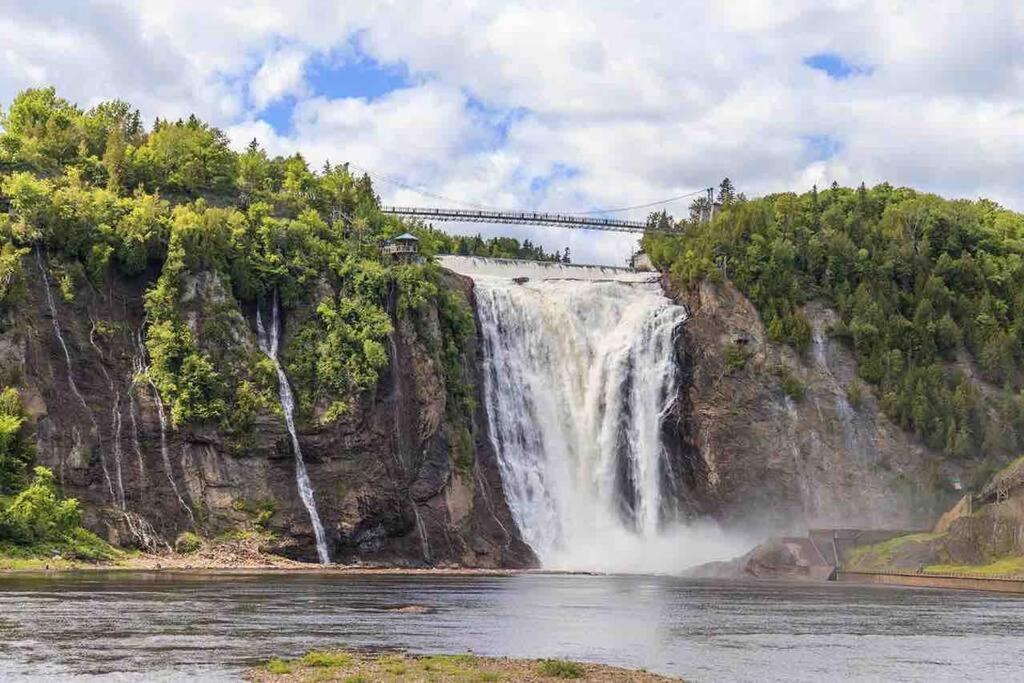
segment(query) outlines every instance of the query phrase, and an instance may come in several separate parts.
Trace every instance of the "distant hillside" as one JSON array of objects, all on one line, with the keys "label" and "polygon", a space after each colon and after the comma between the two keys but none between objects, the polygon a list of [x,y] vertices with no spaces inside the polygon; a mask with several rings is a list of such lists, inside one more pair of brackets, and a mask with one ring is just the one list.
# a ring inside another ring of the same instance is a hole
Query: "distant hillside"
[{"label": "distant hillside", "polygon": [[[721,208],[711,222],[681,221],[676,235],[646,235],[643,247],[678,287],[690,288],[703,279],[732,281],[756,305],[771,338],[806,353],[812,346],[812,328],[801,308],[815,299],[838,312],[839,319],[827,332],[854,351],[860,378],[877,389],[884,413],[948,457],[972,465],[977,486],[1024,448],[1024,216],[987,201],[950,200],[884,184],[871,188],[814,190],[801,195],[785,193],[748,201],[726,184]],[[855,403],[861,389],[854,383],[848,389]],[[664,223],[665,215],[651,217]]]}]

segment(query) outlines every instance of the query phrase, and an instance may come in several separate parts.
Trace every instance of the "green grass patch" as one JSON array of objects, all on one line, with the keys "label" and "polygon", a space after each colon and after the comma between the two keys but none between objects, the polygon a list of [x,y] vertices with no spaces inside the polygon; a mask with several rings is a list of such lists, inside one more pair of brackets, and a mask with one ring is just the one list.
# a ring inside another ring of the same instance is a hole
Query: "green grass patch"
[{"label": "green grass patch", "polygon": [[844,569],[856,571],[881,571],[898,568],[898,561],[901,555],[906,556],[914,550],[913,546],[926,544],[940,537],[942,534],[926,533],[919,533],[899,536],[877,544],[861,546],[854,549],[842,564]]},{"label": "green grass patch", "polygon": [[335,651],[313,651],[297,659],[273,659],[248,672],[249,679],[262,682],[317,683],[321,681],[375,681],[431,683],[456,682],[469,683],[553,679],[602,680],[631,680],[637,683],[659,683],[670,679],[639,671],[631,671],[599,665],[587,665],[559,659],[515,659],[459,654],[414,655],[408,654]]},{"label": "green grass patch", "polygon": [[584,666],[576,662],[554,659],[548,659],[540,662],[538,669],[541,674],[545,676],[564,679],[576,679],[583,678],[586,673]]},{"label": "green grass patch", "polygon": [[185,531],[178,536],[174,544],[175,551],[180,554],[191,554],[199,551],[202,547],[202,541],[199,536],[194,533],[189,531]]},{"label": "green grass patch", "polygon": [[26,545],[0,541],[0,569],[15,570],[44,569],[48,566],[52,569],[63,568],[71,568],[78,563],[114,562],[126,559],[130,554],[113,547],[92,533],[82,528],[70,530],[61,538]]},{"label": "green grass patch", "polygon": [[271,673],[277,675],[284,675],[292,673],[294,668],[292,663],[278,658],[270,659],[265,665],[265,668]]},{"label": "green grass patch", "polygon": [[783,365],[777,365],[772,368],[772,372],[778,379],[780,387],[786,396],[796,401],[802,401],[806,393],[805,387],[789,368]]},{"label": "green grass patch", "polygon": [[743,346],[735,343],[730,343],[725,349],[724,356],[724,360],[727,373],[739,372],[745,369],[748,361],[752,355],[752,352]]},{"label": "green grass patch", "polygon": [[307,666],[319,668],[337,668],[350,666],[353,662],[353,658],[351,654],[343,652],[323,651],[311,651],[297,661],[301,664]]},{"label": "green grass patch", "polygon": [[998,559],[984,565],[966,565],[938,564],[926,566],[924,570],[926,573],[943,574],[970,574],[982,576],[1019,576],[1024,577],[1024,556],[1018,556]]}]

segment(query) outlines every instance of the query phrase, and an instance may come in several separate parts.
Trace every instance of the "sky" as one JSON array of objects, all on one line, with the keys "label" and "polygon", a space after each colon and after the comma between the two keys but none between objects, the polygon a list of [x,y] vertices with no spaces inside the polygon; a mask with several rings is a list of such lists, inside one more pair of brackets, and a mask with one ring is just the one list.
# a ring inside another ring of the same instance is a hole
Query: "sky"
[{"label": "sky", "polygon": [[[196,115],[223,129],[239,149],[254,137],[273,154],[301,151],[314,167],[347,161],[370,172],[385,203],[458,206],[415,190],[488,207],[570,212],[644,204],[719,183],[727,175],[748,196],[827,185],[890,182],[956,197],[987,197],[1024,211],[1024,3],[1014,0],[879,0],[690,2],[685,0],[522,2],[490,0],[324,2],[49,0],[0,0],[0,108],[26,87],[54,84],[61,95],[85,107],[116,97],[139,107],[147,120]],[[569,247],[577,262],[622,264],[636,241],[632,236],[548,228],[446,224],[446,229],[529,238],[551,249]],[[684,216],[686,200],[665,207]],[[615,215],[642,219],[646,211]]]}]

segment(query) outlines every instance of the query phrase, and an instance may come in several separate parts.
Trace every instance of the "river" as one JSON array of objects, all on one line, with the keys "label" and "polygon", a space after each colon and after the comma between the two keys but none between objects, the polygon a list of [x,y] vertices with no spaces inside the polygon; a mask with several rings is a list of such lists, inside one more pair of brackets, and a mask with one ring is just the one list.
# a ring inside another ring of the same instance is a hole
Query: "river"
[{"label": "river", "polygon": [[[112,572],[44,576],[0,575],[0,680],[114,679],[119,680],[239,680],[245,667],[270,656],[295,656],[314,648],[398,648],[418,652],[473,652],[483,655],[567,658],[640,668],[701,681],[943,680],[1019,680],[1024,674],[1024,599],[977,593],[828,584],[742,583],[688,580],[665,577],[530,574],[507,576],[430,576],[295,574],[216,575]],[[397,612],[410,604],[427,611]]]}]

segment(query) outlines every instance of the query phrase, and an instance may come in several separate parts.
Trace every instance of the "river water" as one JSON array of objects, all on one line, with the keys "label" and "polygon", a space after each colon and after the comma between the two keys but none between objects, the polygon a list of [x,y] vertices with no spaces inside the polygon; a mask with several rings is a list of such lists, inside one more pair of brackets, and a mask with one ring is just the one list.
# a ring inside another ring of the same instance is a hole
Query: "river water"
[{"label": "river water", "polygon": [[[978,593],[829,584],[732,583],[643,576],[530,575],[498,576],[187,575],[163,572],[0,577],[0,680],[114,679],[119,680],[239,680],[246,666],[271,656],[295,656],[314,648],[397,648],[417,652],[473,652],[483,655],[566,658],[643,668],[699,681],[960,680],[1024,680],[1024,600]],[[411,604],[427,610],[419,613],[396,611]]]}]

